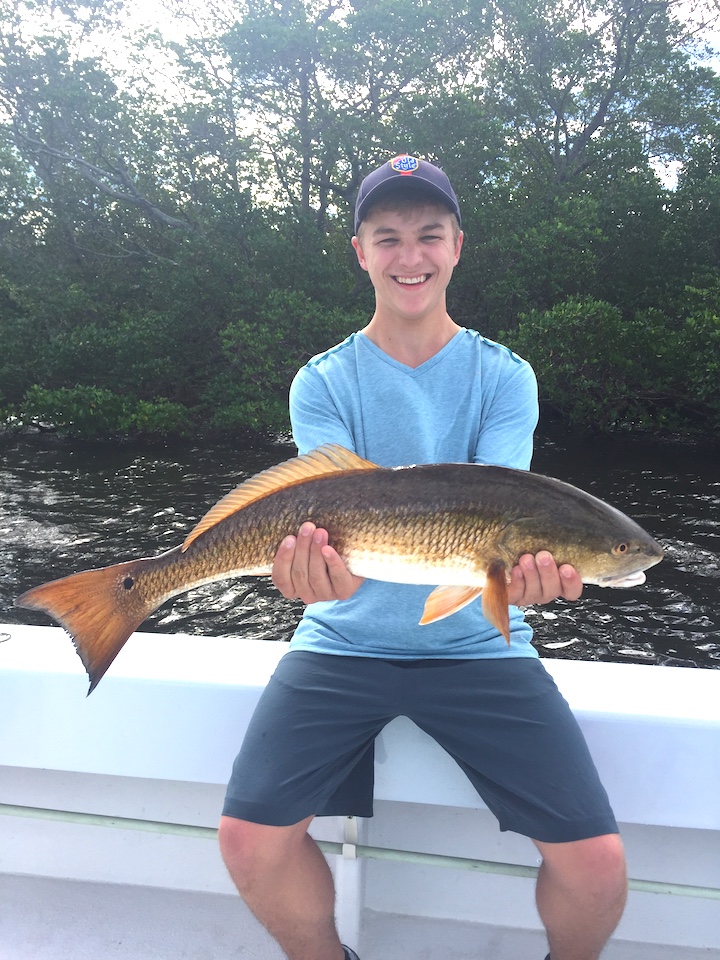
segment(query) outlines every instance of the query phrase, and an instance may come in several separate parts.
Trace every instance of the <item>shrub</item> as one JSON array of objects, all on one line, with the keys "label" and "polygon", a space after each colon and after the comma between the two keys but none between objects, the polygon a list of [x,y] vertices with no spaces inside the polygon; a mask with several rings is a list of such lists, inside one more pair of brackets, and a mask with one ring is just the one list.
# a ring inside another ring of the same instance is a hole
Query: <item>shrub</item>
[{"label": "shrub", "polygon": [[70,436],[98,438],[130,434],[185,435],[191,428],[190,418],[186,409],[163,398],[147,401],[121,396],[107,389],[81,385],[70,388],[48,389],[36,385],[28,390],[18,412],[19,420],[26,425],[40,424],[57,429]]},{"label": "shrub", "polygon": [[505,343],[532,363],[538,377],[541,399],[570,423],[601,431],[636,428],[663,431],[692,430],[699,433],[712,433],[720,423],[720,313],[705,299],[698,304],[689,296],[684,306],[687,316],[670,316],[658,310],[648,310],[627,321],[619,309],[603,301],[570,299],[547,311],[534,311],[521,317],[517,331],[501,335]]}]

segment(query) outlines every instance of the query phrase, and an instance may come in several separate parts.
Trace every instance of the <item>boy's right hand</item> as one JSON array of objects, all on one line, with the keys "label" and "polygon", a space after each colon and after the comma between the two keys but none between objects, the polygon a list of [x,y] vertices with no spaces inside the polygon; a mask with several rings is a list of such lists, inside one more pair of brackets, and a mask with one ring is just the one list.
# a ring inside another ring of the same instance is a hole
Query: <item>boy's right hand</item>
[{"label": "boy's right hand", "polygon": [[284,539],[275,556],[272,571],[272,581],[279,591],[288,599],[298,598],[307,604],[319,601],[344,600],[352,596],[363,582],[364,578],[354,576],[334,549],[328,545],[328,534],[324,529],[315,527],[311,522],[306,522],[301,527],[297,536],[289,536]]}]

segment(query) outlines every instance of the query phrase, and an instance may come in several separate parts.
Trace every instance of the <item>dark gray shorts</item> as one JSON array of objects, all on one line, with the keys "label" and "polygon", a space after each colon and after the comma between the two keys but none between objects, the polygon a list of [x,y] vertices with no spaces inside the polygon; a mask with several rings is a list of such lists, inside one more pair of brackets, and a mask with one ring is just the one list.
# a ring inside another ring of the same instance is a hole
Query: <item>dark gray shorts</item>
[{"label": "dark gray shorts", "polygon": [[510,830],[545,842],[564,842],[617,832],[616,821],[577,722],[544,666],[536,659],[390,661],[292,651],[283,657],[262,696],[250,724],[229,783],[223,813],[232,817],[277,826],[294,824],[311,815],[339,815],[372,816],[374,737],[396,716],[407,716],[439,743],[460,765],[504,830]]}]

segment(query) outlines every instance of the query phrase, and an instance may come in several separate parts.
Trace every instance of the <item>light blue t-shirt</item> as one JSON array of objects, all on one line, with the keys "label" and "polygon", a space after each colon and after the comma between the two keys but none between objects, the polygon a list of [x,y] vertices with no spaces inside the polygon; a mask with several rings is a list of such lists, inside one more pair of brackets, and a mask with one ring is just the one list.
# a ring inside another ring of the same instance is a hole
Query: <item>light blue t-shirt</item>
[{"label": "light blue t-shirt", "polygon": [[[529,469],[538,410],[536,380],[530,365],[506,348],[464,328],[439,352],[416,369],[393,360],[362,333],[354,334],[340,344],[310,360],[297,374],[290,390],[290,412],[294,438],[301,454],[332,441],[383,467],[442,462],[477,462]],[[349,600],[309,604],[291,642],[291,649],[391,659],[532,657],[537,655],[530,642],[532,632],[519,609],[511,606],[511,644],[484,618],[479,599],[442,621],[422,626],[418,623],[431,587],[366,580]]]}]

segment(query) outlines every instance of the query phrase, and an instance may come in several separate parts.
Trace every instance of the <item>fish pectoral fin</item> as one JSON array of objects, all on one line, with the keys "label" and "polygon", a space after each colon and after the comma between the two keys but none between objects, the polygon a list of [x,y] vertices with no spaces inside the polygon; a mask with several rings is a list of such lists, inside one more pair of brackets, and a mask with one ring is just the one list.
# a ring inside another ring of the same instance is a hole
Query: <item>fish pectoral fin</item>
[{"label": "fish pectoral fin", "polygon": [[510,632],[506,564],[502,559],[496,559],[489,564],[486,574],[486,583],[483,592],[482,607],[484,616],[504,637],[509,646],[510,642]]},{"label": "fish pectoral fin", "polygon": [[182,552],[186,551],[192,542],[206,531],[253,502],[289,486],[332,474],[362,470],[377,470],[382,468],[337,444],[325,444],[307,453],[269,468],[245,481],[215,504],[202,518],[187,537],[182,545]]},{"label": "fish pectoral fin", "polygon": [[422,616],[419,622],[422,625],[433,623],[443,619],[457,612],[478,597],[482,593],[483,587],[442,585],[435,588],[427,598]]}]

